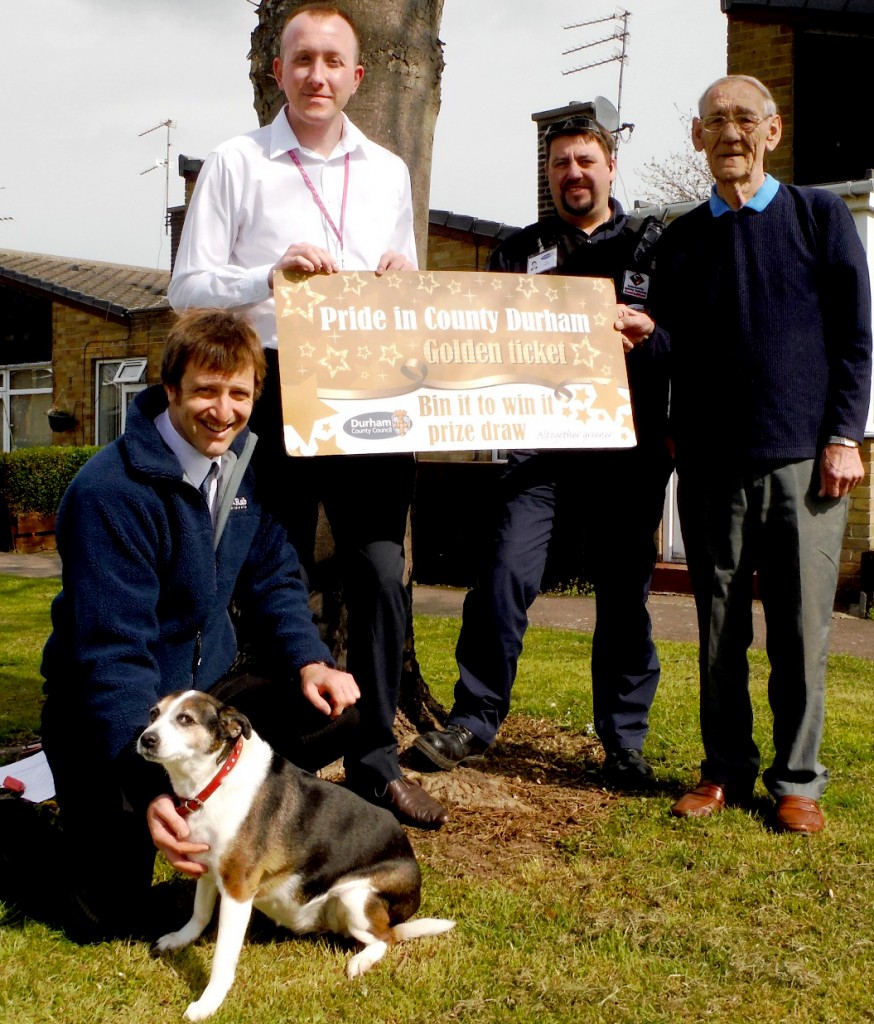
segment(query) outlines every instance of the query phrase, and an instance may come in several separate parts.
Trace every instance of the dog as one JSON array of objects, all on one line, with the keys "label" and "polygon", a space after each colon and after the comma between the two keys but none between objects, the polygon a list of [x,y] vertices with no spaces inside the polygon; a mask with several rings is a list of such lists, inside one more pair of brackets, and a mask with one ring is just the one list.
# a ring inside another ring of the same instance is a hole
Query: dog
[{"label": "dog", "polygon": [[211,919],[217,895],[221,894],[216,948],[209,981],[200,998],[188,1006],[184,1018],[196,1022],[216,1012],[230,990],[253,906],[281,925],[297,933],[330,932],[355,939],[365,947],[348,961],[346,975],[353,979],[370,969],[395,942],[442,933],[454,927],[454,921],[432,918],[409,921],[420,905],[421,872],[405,832],[390,812],[370,804],[344,787],[316,778],[280,757],[259,737],[243,714],[200,691],[182,691],[164,698],[151,710],[150,723],[137,740],[137,751],[149,761],[162,764],[169,775],[179,812],[188,818],[192,842],[209,843],[210,850],[194,857],[209,868],[197,881],[192,918],[180,930],[163,936],[155,944],[159,953],[181,948],[198,939]]}]

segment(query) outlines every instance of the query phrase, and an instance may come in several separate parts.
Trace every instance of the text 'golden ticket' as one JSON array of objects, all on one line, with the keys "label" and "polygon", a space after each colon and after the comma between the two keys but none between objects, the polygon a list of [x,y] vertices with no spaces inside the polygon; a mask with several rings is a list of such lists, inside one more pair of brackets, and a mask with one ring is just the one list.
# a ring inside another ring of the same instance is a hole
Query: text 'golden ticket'
[{"label": "text 'golden ticket'", "polygon": [[346,272],[329,275],[284,275],[276,278],[275,291],[285,441],[289,455],[312,455],[525,448],[621,448],[636,444],[621,335],[614,330],[617,298],[610,279],[468,272],[407,271],[386,273]]}]

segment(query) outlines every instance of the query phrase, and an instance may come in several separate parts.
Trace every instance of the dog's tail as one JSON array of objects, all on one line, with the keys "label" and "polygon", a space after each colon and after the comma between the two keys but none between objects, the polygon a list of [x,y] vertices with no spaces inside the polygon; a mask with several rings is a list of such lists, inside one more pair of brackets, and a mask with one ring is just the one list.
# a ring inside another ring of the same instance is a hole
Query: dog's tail
[{"label": "dog's tail", "polygon": [[454,920],[435,918],[420,918],[401,923],[392,927],[392,933],[395,941],[402,942],[422,937],[440,934],[451,930],[456,925]]}]

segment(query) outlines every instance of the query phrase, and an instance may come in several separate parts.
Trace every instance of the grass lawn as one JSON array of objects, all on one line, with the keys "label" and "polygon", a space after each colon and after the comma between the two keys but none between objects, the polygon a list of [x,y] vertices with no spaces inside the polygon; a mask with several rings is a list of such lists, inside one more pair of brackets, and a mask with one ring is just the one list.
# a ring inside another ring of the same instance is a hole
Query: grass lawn
[{"label": "grass lawn", "polygon": [[[874,719],[874,664],[845,656],[830,660],[827,732],[822,755],[833,776],[824,803],[828,828],[811,839],[774,834],[768,827],[765,793],[754,811],[729,810],[710,821],[678,821],[667,815],[672,800],[696,777],[700,751],[697,726],[696,650],[692,645],[663,643],[663,680],[653,713],[647,752],[663,785],[656,795],[612,797],[580,775],[589,810],[556,834],[530,843],[523,854],[476,829],[476,816],[459,814],[438,834],[410,833],[425,872],[423,914],[457,918],[454,933],[397,947],[366,977],[350,984],[342,973],[350,949],[328,940],[279,939],[268,932],[243,949],[236,985],[215,1019],[218,1024],[299,1022],[446,1022],[519,1022],[523,1024],[670,1024],[713,1021],[722,1024],[843,1024],[874,1020],[866,979],[874,970],[874,758],[870,736]],[[81,949],[47,927],[0,912],[0,1019],[15,1024],[180,1021],[186,1005],[202,988],[212,955],[213,937],[167,959],[153,960],[145,944],[115,942]],[[56,581],[0,579],[0,746],[36,727],[39,699],[38,661]],[[515,693],[514,714],[552,722],[556,731],[571,738],[588,732],[592,705],[587,678],[591,639],[587,634],[531,628]],[[418,618],[417,649],[425,676],[444,703],[451,699],[457,620]],[[759,743],[767,762],[770,750],[765,655],[754,651],[751,657]],[[469,870],[471,846],[489,870]],[[112,837],[95,850],[107,854]]]}]

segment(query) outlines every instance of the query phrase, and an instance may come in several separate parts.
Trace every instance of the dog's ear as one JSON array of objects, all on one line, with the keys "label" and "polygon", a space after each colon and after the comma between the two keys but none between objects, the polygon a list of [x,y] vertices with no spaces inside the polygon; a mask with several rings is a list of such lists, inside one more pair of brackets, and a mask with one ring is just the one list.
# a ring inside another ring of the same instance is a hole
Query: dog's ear
[{"label": "dog's ear", "polygon": [[230,739],[235,741],[242,734],[245,739],[250,739],[252,732],[252,727],[247,717],[231,706],[223,706],[219,712],[219,721],[224,734]]}]

